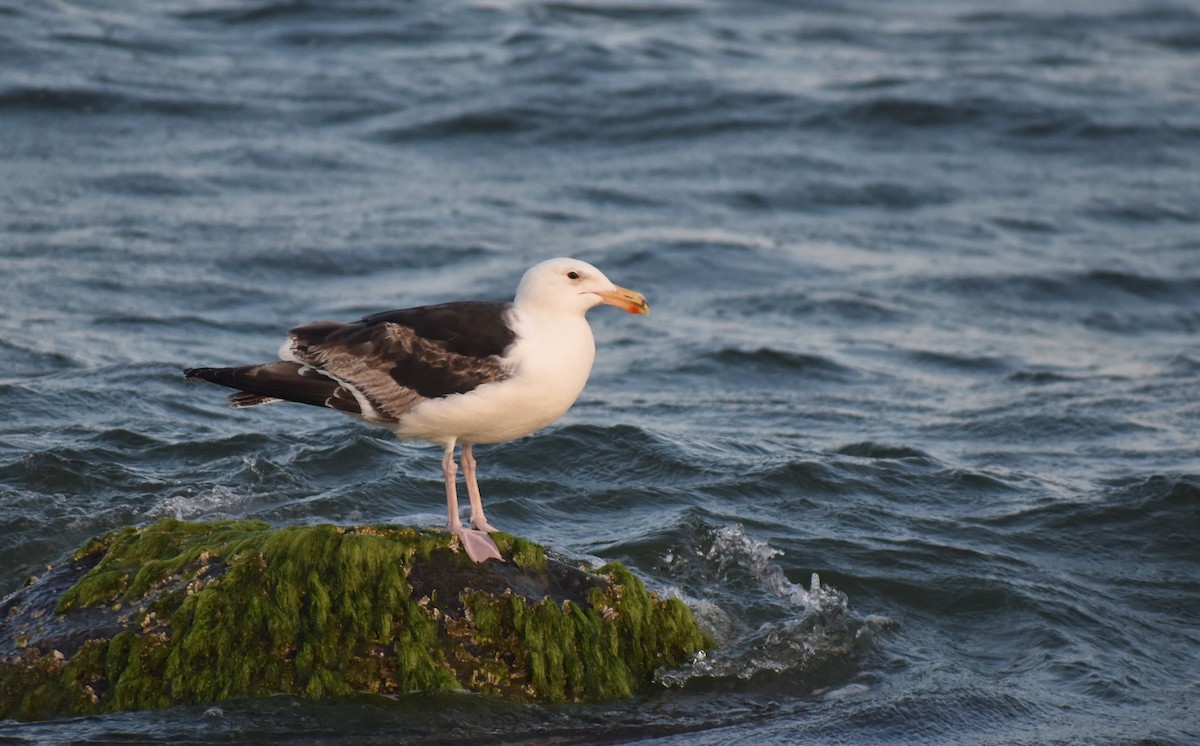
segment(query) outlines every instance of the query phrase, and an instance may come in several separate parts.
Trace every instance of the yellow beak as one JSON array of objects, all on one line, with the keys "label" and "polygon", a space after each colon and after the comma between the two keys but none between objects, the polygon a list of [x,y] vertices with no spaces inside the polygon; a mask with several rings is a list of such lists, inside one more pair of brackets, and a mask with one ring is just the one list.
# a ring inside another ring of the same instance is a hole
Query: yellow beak
[{"label": "yellow beak", "polygon": [[632,314],[639,314],[648,315],[650,311],[645,297],[639,293],[616,285],[613,291],[600,291],[595,293],[602,298],[602,303],[620,308]]}]

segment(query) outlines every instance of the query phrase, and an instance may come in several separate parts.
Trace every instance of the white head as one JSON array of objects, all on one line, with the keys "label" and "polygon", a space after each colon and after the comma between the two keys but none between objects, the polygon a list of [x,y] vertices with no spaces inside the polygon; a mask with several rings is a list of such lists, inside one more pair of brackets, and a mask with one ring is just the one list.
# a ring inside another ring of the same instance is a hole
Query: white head
[{"label": "white head", "polygon": [[557,258],[541,262],[528,270],[519,284],[514,301],[517,308],[556,313],[584,315],[590,308],[602,304],[612,305],[632,313],[649,314],[649,308],[645,298],[639,293],[615,285],[598,269],[583,261],[567,258]]}]

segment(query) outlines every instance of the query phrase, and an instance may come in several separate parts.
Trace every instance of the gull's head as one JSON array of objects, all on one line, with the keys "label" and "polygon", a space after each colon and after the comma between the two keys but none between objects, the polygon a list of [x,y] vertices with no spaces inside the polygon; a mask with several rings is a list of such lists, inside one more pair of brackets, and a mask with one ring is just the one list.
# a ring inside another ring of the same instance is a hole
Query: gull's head
[{"label": "gull's head", "polygon": [[582,316],[588,309],[601,304],[611,305],[635,314],[649,314],[649,306],[641,294],[616,285],[599,270],[586,262],[569,258],[557,258],[541,262],[528,270],[523,277],[517,289],[515,304],[522,309],[535,309],[557,313],[574,313]]}]

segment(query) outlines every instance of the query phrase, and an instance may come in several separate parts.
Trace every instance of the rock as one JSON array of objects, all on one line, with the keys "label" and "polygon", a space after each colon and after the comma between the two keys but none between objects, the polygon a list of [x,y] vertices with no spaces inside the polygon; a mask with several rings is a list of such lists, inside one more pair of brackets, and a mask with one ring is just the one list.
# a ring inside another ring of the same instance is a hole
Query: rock
[{"label": "rock", "polygon": [[168,519],[146,527],[127,527],[90,541],[67,560],[0,602],[0,717],[29,719],[215,702],[283,693],[312,699],[366,692],[386,695],[429,690],[465,690],[521,701],[589,701],[632,696],[661,667],[678,667],[697,651],[713,645],[678,599],[660,600],[619,563],[588,571],[547,555],[542,546],[502,533],[493,535],[507,562],[471,563],[449,534],[396,526],[300,526],[277,528],[255,521],[191,523]]}]

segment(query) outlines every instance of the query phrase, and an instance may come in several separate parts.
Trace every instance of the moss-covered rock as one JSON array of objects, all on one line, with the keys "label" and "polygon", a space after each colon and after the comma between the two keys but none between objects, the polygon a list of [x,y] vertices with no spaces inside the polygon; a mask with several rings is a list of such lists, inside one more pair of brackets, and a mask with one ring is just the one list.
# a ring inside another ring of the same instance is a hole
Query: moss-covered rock
[{"label": "moss-covered rock", "polygon": [[547,556],[542,547],[506,534],[493,535],[507,562],[478,565],[467,559],[449,534],[392,526],[298,526],[277,529],[253,520],[195,524],[166,519],[148,527],[127,527],[91,541],[63,563],[0,602],[0,717],[35,718],[193,704],[282,693],[313,699],[362,692],[383,694],[462,689],[518,700],[581,701],[628,696],[648,682],[657,667],[677,665],[712,641],[697,628],[689,610],[679,600],[660,600],[619,563],[588,571]]}]

